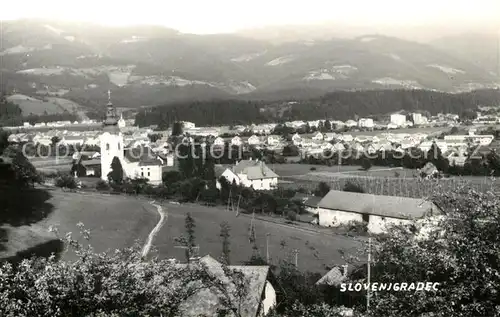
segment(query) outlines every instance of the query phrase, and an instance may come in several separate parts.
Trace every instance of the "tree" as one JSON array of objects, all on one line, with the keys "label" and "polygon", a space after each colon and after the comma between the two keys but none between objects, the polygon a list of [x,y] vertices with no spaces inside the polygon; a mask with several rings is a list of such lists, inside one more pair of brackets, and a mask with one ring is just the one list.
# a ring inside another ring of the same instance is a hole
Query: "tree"
[{"label": "tree", "polygon": [[317,187],[315,191],[314,190],[314,195],[320,197],[325,197],[328,193],[330,191],[330,187],[327,183],[323,182],[320,182]]},{"label": "tree", "polygon": [[222,249],[221,262],[226,265],[230,265],[230,239],[229,241],[230,233],[230,227],[228,223],[227,222],[223,222],[220,226],[220,236],[222,240]]},{"label": "tree", "polygon": [[167,185],[172,184],[178,182],[182,180],[182,176],[180,172],[178,171],[165,171],[162,176],[162,180],[163,184]]},{"label": "tree", "polygon": [[174,136],[179,136],[183,134],[183,123],[178,121],[173,124],[172,131],[171,135]]},{"label": "tree", "polygon": [[328,132],[332,130],[332,125],[330,121],[329,120],[325,120],[324,126],[324,130]]},{"label": "tree", "polygon": [[289,144],[285,146],[284,147],[282,153],[283,156],[299,156],[300,154],[298,147],[294,145],[290,144]]},{"label": "tree", "polygon": [[365,192],[361,185],[357,183],[351,182],[350,181],[346,183],[343,189],[343,191],[350,192],[361,193],[365,193]]},{"label": "tree", "polygon": [[186,241],[187,245],[186,246],[186,257],[188,264],[191,260],[191,259],[194,255],[194,251],[196,246],[195,243],[195,230],[194,230],[196,226],[194,219],[192,218],[190,213],[188,212],[185,219]]},{"label": "tree", "polygon": [[115,184],[122,184],[123,182],[124,176],[124,172],[120,161],[118,157],[115,156],[112,161],[111,166],[111,170],[108,174],[107,176],[109,181]]},{"label": "tree", "polygon": [[155,143],[158,140],[162,138],[162,135],[157,133],[155,134],[149,134],[148,137],[151,143]]},{"label": "tree", "polygon": [[403,316],[499,316],[500,288],[500,277],[498,273],[500,268],[500,198],[492,193],[483,194],[464,186],[450,192],[440,193],[431,198],[444,212],[445,216],[415,221],[409,225],[392,227],[390,235],[378,237],[373,249],[373,257],[376,261],[372,271],[372,282],[379,281],[405,282],[416,281],[439,283],[437,290],[410,292],[376,292],[372,298],[371,312],[373,316],[386,316],[390,317]]},{"label": "tree", "polygon": [[[15,266],[4,260],[0,265],[0,316],[52,316],[56,317],[75,316],[113,317],[122,316],[183,316],[181,304],[203,289],[228,287],[224,278],[215,276],[204,266],[194,263],[188,266],[183,266],[155,258],[144,261],[141,256],[141,246],[137,244],[130,248],[108,253],[96,253],[91,246],[84,246],[70,234],[60,238],[76,256],[76,260],[67,262],[52,256],[47,258],[35,257],[24,260],[22,265]],[[79,224],[84,239],[90,240],[89,232]],[[245,289],[245,284],[236,284],[239,290]],[[223,309],[226,302],[220,301]],[[233,273],[228,271],[227,275],[232,277]]]},{"label": "tree", "polygon": [[62,140],[57,136],[53,136],[51,139],[51,143],[54,147],[58,145],[57,144]]},{"label": "tree", "polygon": [[364,171],[368,171],[372,166],[372,163],[370,159],[365,157],[361,160],[361,166]]}]

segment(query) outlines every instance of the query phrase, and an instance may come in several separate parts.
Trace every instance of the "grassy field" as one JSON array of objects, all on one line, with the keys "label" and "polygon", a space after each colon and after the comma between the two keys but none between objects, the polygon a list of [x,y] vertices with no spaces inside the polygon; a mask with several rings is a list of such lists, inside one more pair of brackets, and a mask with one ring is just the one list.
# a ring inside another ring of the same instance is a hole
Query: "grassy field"
[{"label": "grassy field", "polygon": [[48,217],[36,224],[41,227],[47,229],[51,226],[56,226],[62,236],[68,232],[73,232],[75,238],[79,238],[79,230],[76,225],[80,222],[84,224],[86,229],[91,230],[91,243],[98,252],[131,246],[138,239],[142,245],[145,242],[149,233],[159,220],[159,216],[155,208],[145,201],[119,196],[110,196],[74,193],[67,193],[54,189],[51,193],[52,197],[48,202],[53,205],[53,210]]},{"label": "grassy field", "polygon": [[[162,258],[185,258],[184,249],[177,247],[176,237],[184,235],[184,221],[186,215],[189,211],[196,223],[195,235],[196,241],[200,248],[199,254],[202,256],[208,254],[217,257],[221,254],[221,241],[219,237],[220,224],[225,221],[231,226],[231,263],[240,263],[249,259],[252,254],[252,248],[249,239],[249,229],[252,222],[251,216],[241,214],[237,217],[234,213],[221,208],[214,208],[188,204],[182,205],[167,204],[163,207],[168,211],[168,219],[166,225],[161,229],[156,238],[154,244],[158,251],[158,255]],[[254,226],[260,254],[264,257],[266,256],[266,236],[269,232],[269,251],[271,262],[277,264],[281,258],[294,261],[293,249],[298,249],[298,264],[299,268],[320,272],[325,272],[325,265],[338,264],[344,263],[338,250],[344,250],[351,252],[362,246],[362,242],[357,238],[333,234],[332,230],[328,228],[319,228],[312,225],[302,224],[295,228],[285,224],[255,219]]]},{"label": "grassy field", "polygon": [[[344,263],[339,250],[344,250],[354,254],[362,245],[361,239],[336,234],[330,228],[320,228],[307,224],[286,224],[283,219],[264,218],[252,220],[250,215],[241,214],[237,216],[223,208],[207,207],[194,204],[184,204],[180,205],[165,203],[162,207],[168,212],[166,222],[153,241],[152,255],[157,255],[161,258],[176,258],[184,261],[184,249],[178,248],[176,238],[185,234],[184,223],[186,214],[190,212],[196,223],[195,234],[196,242],[200,247],[200,255],[209,254],[214,257],[219,257],[222,247],[219,235],[221,222],[227,221],[230,226],[231,262],[237,264],[249,260],[252,254],[252,247],[249,241],[249,226],[253,221],[260,254],[266,257],[266,233],[270,234],[268,238],[271,263],[278,264],[280,259],[286,259],[294,261],[293,250],[298,250],[297,260],[299,268],[315,271],[322,273],[326,272],[325,265],[340,264]],[[53,207],[52,212],[44,219],[30,226],[29,230],[44,233],[52,226],[56,226],[62,237],[69,231],[82,242],[77,225],[80,221],[91,233],[91,243],[98,252],[131,246],[137,240],[144,244],[150,231],[155,227],[159,219],[156,209],[145,200],[130,197],[89,193],[70,193],[57,190],[50,190],[52,196],[48,201]],[[63,259],[71,260],[75,257],[70,251],[62,255]],[[35,234],[31,240],[36,240]]]},{"label": "grassy field", "polygon": [[7,100],[19,105],[24,115],[28,115],[31,113],[37,115],[44,114],[45,110],[48,114],[61,113],[67,111],[71,113],[81,108],[78,104],[66,99],[53,97],[49,97],[44,100],[17,94],[19,95],[13,95],[8,97]]}]

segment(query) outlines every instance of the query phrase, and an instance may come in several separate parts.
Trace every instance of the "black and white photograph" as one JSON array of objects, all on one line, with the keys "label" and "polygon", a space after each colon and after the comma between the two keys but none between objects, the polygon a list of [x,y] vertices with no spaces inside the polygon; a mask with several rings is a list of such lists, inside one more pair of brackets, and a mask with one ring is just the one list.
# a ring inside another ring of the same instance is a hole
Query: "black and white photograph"
[{"label": "black and white photograph", "polygon": [[231,1],[171,0],[116,1],[104,0],[4,0],[0,5],[0,317],[500,317],[500,0],[422,0],[413,2],[390,0]]}]

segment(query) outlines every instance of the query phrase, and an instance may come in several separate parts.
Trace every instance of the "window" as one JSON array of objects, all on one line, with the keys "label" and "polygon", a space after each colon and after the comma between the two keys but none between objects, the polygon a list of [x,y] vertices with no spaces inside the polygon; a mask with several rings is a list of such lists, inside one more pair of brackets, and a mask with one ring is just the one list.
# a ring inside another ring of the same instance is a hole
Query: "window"
[{"label": "window", "polygon": [[118,143],[118,150],[120,150],[121,146],[120,147],[120,143]]},{"label": "window", "polygon": [[150,176],[150,172],[148,170],[148,178]]},{"label": "window", "polygon": [[141,177],[144,177],[144,173],[145,172],[141,171]]},{"label": "window", "polygon": [[106,146],[106,150],[109,151],[110,147],[109,143],[107,143]]}]

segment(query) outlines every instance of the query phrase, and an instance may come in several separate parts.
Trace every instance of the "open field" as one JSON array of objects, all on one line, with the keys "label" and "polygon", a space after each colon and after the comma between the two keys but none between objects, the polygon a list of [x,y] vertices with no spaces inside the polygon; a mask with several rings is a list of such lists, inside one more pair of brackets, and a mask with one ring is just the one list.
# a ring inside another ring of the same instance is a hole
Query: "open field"
[{"label": "open field", "polygon": [[[201,256],[209,254],[215,257],[220,256],[222,247],[219,235],[221,222],[227,221],[230,226],[231,259],[232,263],[240,263],[248,260],[252,254],[252,249],[249,239],[249,230],[252,219],[250,215],[242,215],[236,216],[233,212],[220,208],[207,207],[191,204],[176,205],[172,204],[164,204],[164,208],[168,213],[168,220],[155,239],[154,245],[158,250],[158,255],[162,258],[169,258],[174,257],[180,259],[185,259],[184,249],[175,247],[177,243],[174,238],[184,235],[184,220],[188,211],[196,222],[195,236],[200,249],[199,253]],[[298,249],[298,267],[313,271],[325,272],[325,265],[338,264],[344,263],[338,250],[340,249],[354,252],[354,249],[363,245],[358,238],[333,234],[332,228],[319,228],[312,225],[302,224],[295,227],[282,223],[276,223],[265,220],[255,219],[254,224],[256,238],[260,253],[264,258],[266,254],[266,234],[269,233],[269,252],[272,264],[277,264],[280,259],[289,259],[294,261],[294,256],[290,254],[294,249]]]},{"label": "open field", "polygon": [[[56,226],[62,236],[68,232],[73,232],[75,238],[79,238],[77,225],[80,221],[91,233],[91,243],[97,252],[130,246],[137,240],[144,244],[150,232],[157,224],[160,218],[155,207],[146,200],[118,195],[108,195],[96,193],[71,193],[58,190],[50,190],[51,197],[47,202],[54,206],[52,212],[44,219],[30,226],[42,234],[52,226]],[[164,202],[163,209],[166,213],[166,222],[153,240],[152,255],[157,255],[161,258],[176,258],[184,261],[184,249],[177,248],[176,238],[185,234],[184,223],[186,214],[190,212],[196,223],[195,234],[196,242],[200,247],[200,255],[209,254],[216,258],[221,254],[220,224],[226,220],[230,226],[231,262],[235,264],[249,260],[252,254],[252,249],[249,240],[249,230],[252,219],[250,215],[241,214],[237,216],[221,207],[207,207],[194,204],[186,204],[178,205]],[[330,228],[320,228],[307,224],[286,224],[283,219],[257,218],[253,221],[260,254],[266,257],[266,234],[269,233],[269,251],[271,262],[277,264],[280,259],[295,260],[291,254],[294,249],[298,249],[298,264],[299,268],[325,273],[325,265],[340,264],[344,263],[338,249],[353,253],[362,245],[361,238],[350,237],[336,234]],[[62,255],[64,259],[72,259],[74,255],[69,252]]]},{"label": "open field", "polygon": [[[493,180],[488,177],[476,176],[452,177],[439,180],[421,180],[414,177],[416,170],[406,169],[399,167],[392,168],[382,167],[373,167],[367,171],[363,171],[357,166],[326,166],[302,164],[276,164],[273,169],[281,176],[280,183],[280,187],[285,188],[297,188],[301,187],[312,191],[316,188],[319,182],[326,182],[333,189],[342,190],[347,182],[354,182],[360,184],[367,193],[382,195],[388,195],[420,198],[424,197],[428,197],[434,194],[439,190],[448,190],[464,184],[469,184],[474,188],[480,191],[494,190],[500,188],[500,179]],[[310,171],[311,167],[315,167],[317,170]]]},{"label": "open field", "polygon": [[65,111],[72,112],[76,111],[81,108],[78,104],[69,100],[61,98],[52,97],[48,97],[44,99],[40,99],[18,94],[7,97],[7,100],[19,105],[24,115],[28,115],[31,113],[36,115],[40,115],[46,112],[49,114],[61,113]]}]

